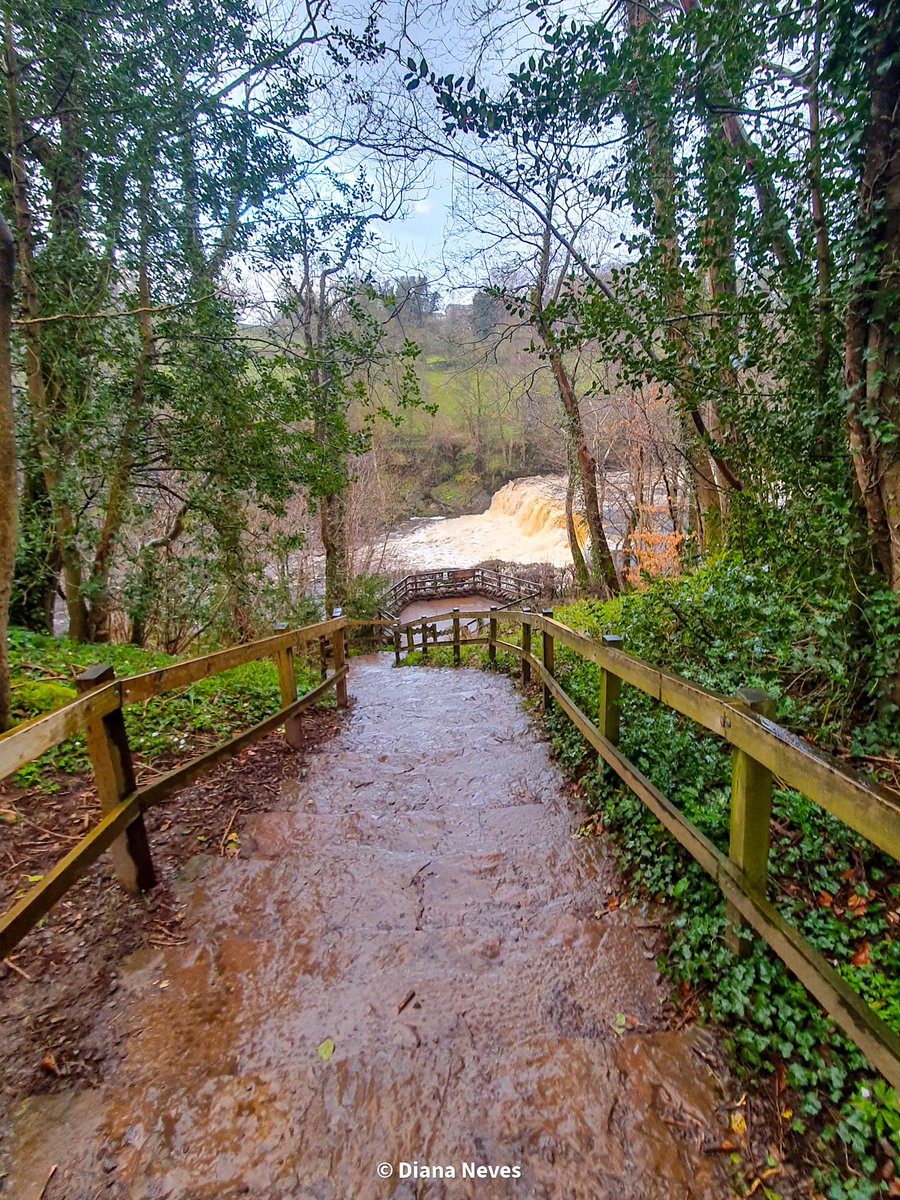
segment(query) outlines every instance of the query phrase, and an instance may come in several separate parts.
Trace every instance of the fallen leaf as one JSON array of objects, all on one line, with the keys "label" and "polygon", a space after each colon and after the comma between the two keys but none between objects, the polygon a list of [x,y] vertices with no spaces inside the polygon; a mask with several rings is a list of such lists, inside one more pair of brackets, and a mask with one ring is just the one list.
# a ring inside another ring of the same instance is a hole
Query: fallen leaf
[{"label": "fallen leaf", "polygon": [[47,1053],[41,1060],[40,1066],[45,1070],[57,1076],[62,1075],[56,1061],[55,1056],[51,1053]]},{"label": "fallen leaf", "polygon": [[864,941],[850,960],[851,964],[855,966],[861,966],[870,963],[870,942]]},{"label": "fallen leaf", "polygon": [[832,894],[824,890],[819,893],[818,898],[819,905],[823,907],[828,907],[832,904],[833,898]]},{"label": "fallen leaf", "polygon": [[329,1036],[318,1045],[317,1052],[323,1061],[327,1061],[333,1056],[335,1049],[335,1043]]},{"label": "fallen leaf", "polygon": [[744,1114],[739,1111],[735,1111],[730,1114],[729,1121],[729,1127],[730,1131],[739,1136],[743,1136],[746,1131],[746,1120]]},{"label": "fallen leaf", "polygon": [[776,1067],[775,1072],[775,1078],[776,1094],[780,1094],[784,1089],[786,1081],[786,1067],[783,1062],[779,1062]]}]

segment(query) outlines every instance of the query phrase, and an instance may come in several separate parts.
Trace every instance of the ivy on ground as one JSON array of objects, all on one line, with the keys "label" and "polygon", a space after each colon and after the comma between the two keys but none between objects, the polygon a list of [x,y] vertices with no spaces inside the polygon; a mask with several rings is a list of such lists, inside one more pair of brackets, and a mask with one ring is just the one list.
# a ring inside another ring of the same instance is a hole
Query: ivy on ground
[{"label": "ivy on ground", "polygon": [[[607,832],[635,891],[665,904],[672,912],[669,947],[661,965],[676,987],[699,995],[703,1014],[720,1026],[737,1067],[755,1078],[772,1074],[798,1097],[788,1119],[794,1131],[814,1138],[822,1162],[813,1179],[831,1200],[864,1200],[896,1194],[895,1175],[900,1167],[900,1114],[897,1097],[765,944],[754,937],[748,957],[736,959],[725,946],[726,910],[718,888],[667,833],[646,807],[605,768],[564,715],[554,707],[547,717],[555,754],[579,784],[594,828]],[[725,557],[680,578],[655,580],[648,588],[609,602],[581,601],[556,610],[557,618],[587,634],[618,633],[628,651],[727,695],[741,686],[762,687],[775,697],[779,721],[833,750],[860,755],[863,748],[880,750],[878,765],[862,759],[856,765],[891,767],[878,717],[857,688],[847,609],[798,586],[791,576]],[[776,785],[773,803],[769,898],[896,1032],[900,1033],[900,866],[800,794]],[[622,692],[620,749],[722,850],[728,845],[730,754],[724,743],[633,688]],[[559,647],[556,672],[566,690],[589,716],[596,715],[597,667]]]}]

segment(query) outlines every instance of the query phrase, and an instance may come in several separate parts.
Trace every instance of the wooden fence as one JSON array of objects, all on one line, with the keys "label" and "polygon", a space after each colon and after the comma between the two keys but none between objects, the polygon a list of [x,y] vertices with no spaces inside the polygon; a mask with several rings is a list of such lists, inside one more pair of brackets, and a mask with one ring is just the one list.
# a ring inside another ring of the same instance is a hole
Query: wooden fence
[{"label": "wooden fence", "polygon": [[[735,926],[730,943],[737,954],[746,948],[737,923],[744,922],[760,935],[891,1084],[900,1090],[900,1039],[765,897],[773,777],[801,792],[886,853],[900,859],[900,801],[897,796],[851,773],[772,721],[769,697],[751,689],[727,699],[623,652],[618,638],[589,639],[554,620],[549,612],[491,609],[447,613],[447,637],[434,617],[407,621],[352,622],[341,617],[129,678],[114,680],[110,668],[92,668],[77,680],[82,695],[70,705],[0,736],[0,778],[4,778],[75,733],[84,731],[102,809],[101,819],[73,849],[0,919],[0,959],[6,955],[105,850],[110,847],[118,880],[131,891],[153,886],[154,870],[142,814],[254,739],[284,723],[289,742],[295,735],[294,717],[333,686],[340,706],[346,704],[346,641],[350,627],[376,625],[389,631],[397,663],[406,651],[449,645],[458,664],[463,645],[487,644],[491,661],[500,650],[520,658],[523,683],[540,680],[544,706],[556,703],[586,739],[715,881],[724,894]],[[123,718],[124,705],[150,699],[244,663],[271,657],[277,665],[282,707],[272,716],[145,786],[137,788]],[[733,748],[730,853],[720,851],[618,750],[621,684],[633,686],[722,737]],[[555,648],[558,643],[599,667],[597,723],[593,723],[556,679]],[[319,643],[323,682],[298,699],[293,657],[299,647]],[[502,626],[510,623],[521,631],[517,642],[501,638]],[[534,635],[540,637],[540,656],[533,652]],[[465,637],[465,626],[475,626],[475,636]],[[329,648],[333,671],[326,674]]]},{"label": "wooden fence", "polygon": [[[739,927],[742,921],[758,933],[889,1082],[900,1091],[900,1039],[805,938],[780,915],[766,896],[773,777],[803,794],[886,853],[900,860],[900,797],[852,773],[771,720],[772,700],[759,690],[747,689],[728,699],[623,652],[618,637],[587,638],[552,618],[552,613],[494,609],[451,613],[448,635],[442,637],[433,617],[395,626],[394,653],[399,663],[403,647],[426,654],[435,645],[452,645],[454,662],[460,662],[462,645],[487,643],[491,660],[499,649],[520,658],[523,683],[540,680],[545,708],[555,702],[600,755],[722,889],[733,924],[729,943],[737,954],[747,949]],[[621,684],[633,686],[720,736],[733,747],[729,854],[724,854],[618,750]],[[597,723],[589,720],[556,679],[554,650],[558,643],[599,667]],[[465,622],[487,622],[488,636],[465,639],[460,629]],[[518,643],[500,638],[500,621],[520,627]],[[534,635],[540,637],[540,657],[532,651]]]},{"label": "wooden fence", "polygon": [[[84,732],[102,813],[100,821],[32,888],[0,918],[0,958],[5,957],[105,850],[111,849],[116,878],[132,893],[154,886],[155,875],[143,813],[210,770],[217,763],[281,724],[289,743],[297,744],[296,717],[333,686],[340,707],[347,702],[345,647],[348,622],[339,616],[330,620],[256,641],[131,677],[116,680],[111,667],[91,667],[75,680],[81,696],[64,708],[9,731],[0,738],[0,780],[75,734]],[[277,667],[281,705],[277,712],[207,752],[179,766],[141,788],[137,787],[123,716],[123,706],[149,700],[237,666],[269,657]],[[323,682],[298,698],[294,654],[303,646],[319,643]],[[334,668],[327,674],[326,648]]]}]

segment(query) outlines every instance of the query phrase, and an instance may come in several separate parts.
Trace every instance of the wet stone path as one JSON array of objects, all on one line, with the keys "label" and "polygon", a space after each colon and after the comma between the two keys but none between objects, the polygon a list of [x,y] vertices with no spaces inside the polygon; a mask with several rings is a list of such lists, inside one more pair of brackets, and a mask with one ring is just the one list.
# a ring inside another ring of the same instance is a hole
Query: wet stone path
[{"label": "wet stone path", "polygon": [[242,834],[240,859],[197,858],[183,884],[187,945],[139,953],[121,978],[116,1011],[125,1049],[109,1078],[94,1092],[32,1099],[18,1113],[12,1137],[11,1196],[36,1197],[52,1163],[61,1164],[45,1194],[70,1200],[202,1200],[346,1200],[476,1197],[644,1200],[716,1200],[733,1195],[720,1156],[704,1153],[699,1141],[721,1132],[723,1099],[703,1032],[662,1030],[659,1016],[665,991],[656,975],[646,922],[635,909],[597,917],[615,877],[595,845],[572,838],[577,822],[555,769],[507,680],[470,670],[392,669],[387,655],[352,662],[352,713],[339,736],[312,759],[308,776],[287,784],[278,811],[254,817]]}]

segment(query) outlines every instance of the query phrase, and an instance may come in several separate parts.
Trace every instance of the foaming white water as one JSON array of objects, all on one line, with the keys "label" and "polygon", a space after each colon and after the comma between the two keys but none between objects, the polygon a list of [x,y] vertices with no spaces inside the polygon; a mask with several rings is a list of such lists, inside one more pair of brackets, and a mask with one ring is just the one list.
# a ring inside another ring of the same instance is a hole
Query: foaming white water
[{"label": "foaming white water", "polygon": [[509,562],[533,563],[542,562],[564,567],[571,563],[565,524],[565,477],[540,476],[512,481],[494,494],[490,508],[483,514],[416,523],[416,527],[390,537],[387,548],[388,563],[394,568],[415,570],[445,567],[463,567],[494,558]]}]

